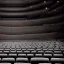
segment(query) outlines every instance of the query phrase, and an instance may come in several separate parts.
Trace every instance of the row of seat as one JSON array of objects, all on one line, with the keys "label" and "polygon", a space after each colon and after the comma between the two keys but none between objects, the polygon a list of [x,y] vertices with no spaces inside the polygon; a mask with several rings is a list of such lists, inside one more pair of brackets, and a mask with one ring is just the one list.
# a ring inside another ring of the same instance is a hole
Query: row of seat
[{"label": "row of seat", "polygon": [[[38,62],[36,63],[40,62],[38,63],[42,62],[40,63],[45,62],[45,63],[49,62],[49,59],[47,58],[42,58],[38,57],[40,58],[34,57],[36,58],[31,58],[31,62],[33,63]],[[64,63],[64,58],[51,58],[51,62],[57,63],[55,62],[60,63],[58,62]],[[28,63],[28,58],[16,58],[16,62],[23,62]],[[2,58],[2,61],[5,62],[15,62],[15,59],[13,58]],[[1,62],[1,57],[0,60]]]},{"label": "row of seat", "polygon": [[64,1],[63,0],[59,1],[61,0],[57,1],[49,0],[27,0],[29,1],[25,0],[1,0],[0,3],[0,41],[1,39],[4,40],[2,39],[6,40],[10,39],[10,40],[14,39],[12,40],[16,40],[20,39],[18,40],[25,39],[53,39],[62,38],[64,37],[63,34],[64,36],[63,32],[64,28],[63,30],[64,21],[63,17],[64,19],[64,14],[63,9],[64,11],[64,4],[63,6]]},{"label": "row of seat", "polygon": [[34,43],[32,39],[32,41],[27,41],[23,40],[25,41],[15,41],[13,42],[9,41],[3,42],[5,41],[0,42],[0,64],[4,63],[2,64],[6,63],[5,64],[11,63],[9,64],[30,64],[28,63],[33,64],[35,63],[36,64],[41,64],[39,63],[44,64],[60,64],[58,63],[63,64],[64,64],[64,43],[60,41],[34,41]]},{"label": "row of seat", "polygon": [[[21,48],[17,50],[21,50],[21,49],[26,51],[26,50],[30,51],[28,50],[35,50],[30,48],[35,48],[35,49],[38,48],[45,48],[42,50],[47,50],[51,48],[53,48],[50,50],[57,50],[58,51],[60,49],[54,49],[56,48],[60,48],[62,50],[64,47],[64,43],[59,41],[37,41],[39,40],[35,41],[31,41],[30,39],[30,41],[24,40],[26,41],[21,40],[23,41],[14,41],[14,39],[11,43],[11,41],[4,41],[0,42],[0,49],[1,47],[0,51],[2,51],[6,50],[4,51],[9,50],[16,50],[16,48]],[[30,49],[22,49],[24,48],[28,48]],[[37,49],[40,50],[42,49]],[[3,49],[2,50],[2,48],[3,48]],[[5,49],[4,50],[4,48],[5,48]],[[7,50],[7,48],[8,48],[8,49]]]},{"label": "row of seat", "polygon": [[[26,26],[20,27],[21,26],[17,27],[10,27],[0,26],[0,34],[14,34],[12,35],[16,34],[20,35],[19,34],[21,35],[22,34],[31,34],[44,33],[57,32],[59,32],[61,29],[61,24],[60,26],[58,25],[49,25],[51,24],[47,25],[44,24],[43,26],[32,26],[28,27],[30,26]],[[52,29],[53,29],[53,30],[52,31]]]},{"label": "row of seat", "polygon": [[[7,18],[7,19],[5,18],[5,19],[4,18],[3,19],[1,18],[1,20],[0,20],[0,26],[39,26],[44,24],[51,24],[52,25],[52,24],[58,24],[58,23],[62,25],[63,24],[63,18],[64,18],[64,15],[56,16],[55,17],[50,17],[50,18],[40,18],[40,19],[33,19],[31,20],[29,19],[28,21],[26,18],[24,21],[22,18],[17,18],[16,19],[14,18],[13,20],[12,18]],[[62,23],[62,24],[61,23]]]}]

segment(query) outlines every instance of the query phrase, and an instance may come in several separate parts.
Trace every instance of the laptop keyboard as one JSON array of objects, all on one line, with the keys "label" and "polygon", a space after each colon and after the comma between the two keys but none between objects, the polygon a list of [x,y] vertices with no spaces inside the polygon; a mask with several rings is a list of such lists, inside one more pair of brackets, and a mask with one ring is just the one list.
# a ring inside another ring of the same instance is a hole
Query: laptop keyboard
[{"label": "laptop keyboard", "polygon": [[22,41],[18,42],[0,42],[0,64],[64,64],[64,43],[60,41]]}]

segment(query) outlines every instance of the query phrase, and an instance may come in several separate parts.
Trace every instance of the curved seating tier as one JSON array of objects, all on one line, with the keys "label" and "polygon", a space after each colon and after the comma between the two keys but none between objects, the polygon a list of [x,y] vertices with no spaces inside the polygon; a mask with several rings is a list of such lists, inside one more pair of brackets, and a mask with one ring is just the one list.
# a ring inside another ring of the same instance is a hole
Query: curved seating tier
[{"label": "curved seating tier", "polygon": [[62,0],[57,0],[59,1],[55,0],[1,0],[0,3],[0,40],[15,40],[30,39],[63,39],[64,37],[64,33],[63,33],[64,31],[64,27],[63,29],[64,25],[64,1]]}]

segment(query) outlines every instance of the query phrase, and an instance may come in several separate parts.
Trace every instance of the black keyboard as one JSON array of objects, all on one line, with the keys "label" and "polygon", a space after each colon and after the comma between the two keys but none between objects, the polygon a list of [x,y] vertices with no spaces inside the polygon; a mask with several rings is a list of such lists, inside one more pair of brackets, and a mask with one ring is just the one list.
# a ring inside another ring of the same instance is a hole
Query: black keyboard
[{"label": "black keyboard", "polygon": [[64,64],[64,42],[58,41],[37,41],[39,40],[33,41],[27,41],[23,40],[25,41],[1,41],[0,44],[0,64]]}]

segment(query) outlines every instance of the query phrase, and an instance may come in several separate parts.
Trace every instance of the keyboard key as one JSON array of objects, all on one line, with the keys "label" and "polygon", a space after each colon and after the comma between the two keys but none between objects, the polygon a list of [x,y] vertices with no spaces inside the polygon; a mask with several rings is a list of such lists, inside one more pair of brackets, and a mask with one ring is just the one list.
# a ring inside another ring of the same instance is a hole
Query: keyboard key
[{"label": "keyboard key", "polygon": [[33,57],[33,59],[32,57],[30,61],[33,62],[49,62],[49,58],[45,58],[39,57]]},{"label": "keyboard key", "polygon": [[16,60],[13,58],[2,58],[2,61],[7,62],[14,62]]},{"label": "keyboard key", "polygon": [[16,58],[16,61],[19,62],[28,62],[28,58]]}]

